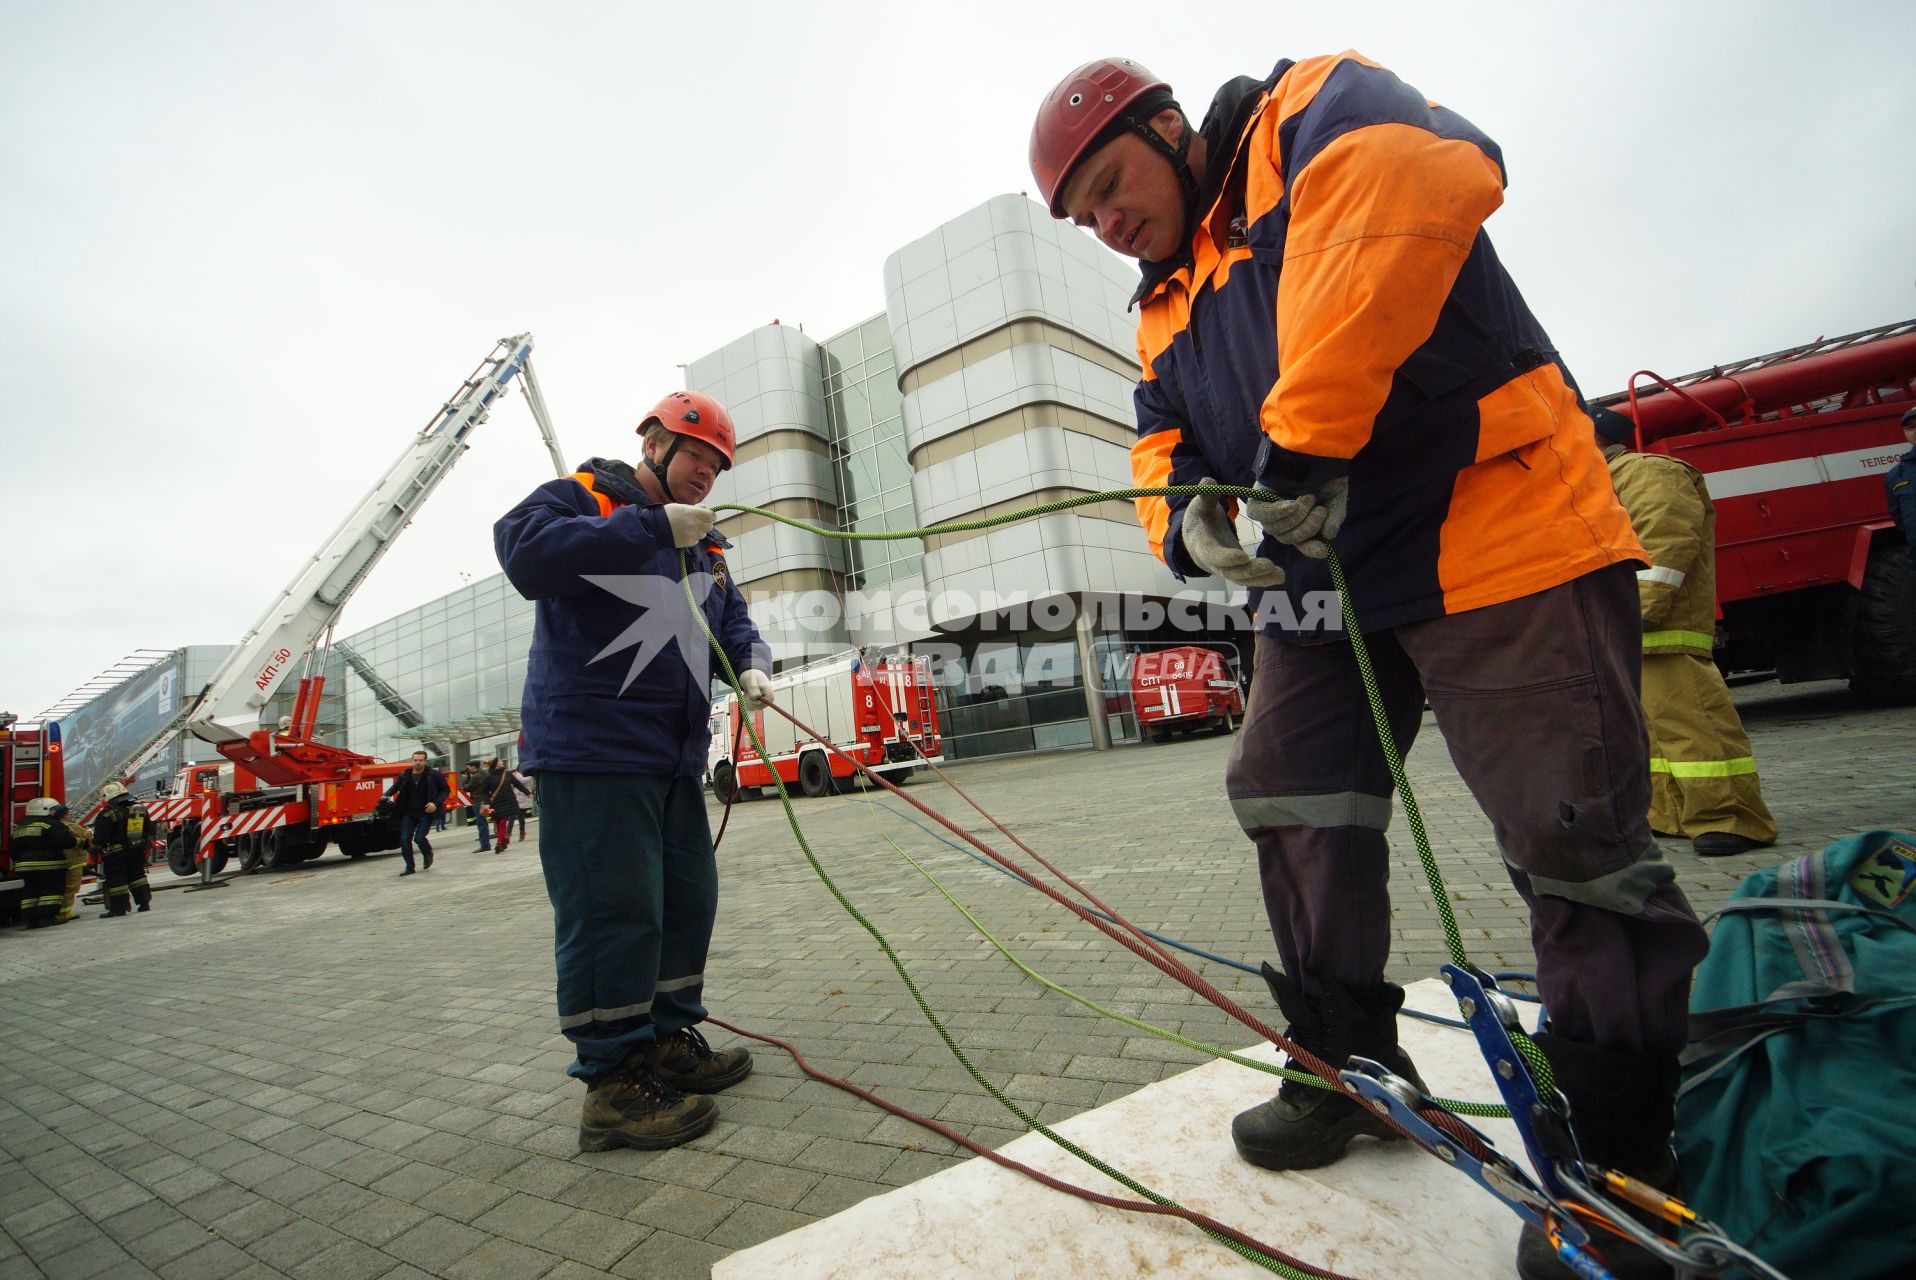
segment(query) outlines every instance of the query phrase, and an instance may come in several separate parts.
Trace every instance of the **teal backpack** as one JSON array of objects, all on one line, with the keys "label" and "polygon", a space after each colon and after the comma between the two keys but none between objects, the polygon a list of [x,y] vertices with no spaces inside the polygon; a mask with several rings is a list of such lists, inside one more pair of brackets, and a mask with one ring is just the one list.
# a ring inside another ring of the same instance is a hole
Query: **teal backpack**
[{"label": "teal backpack", "polygon": [[1916,837],[1877,830],[1841,841],[1820,853],[1748,877],[1717,916],[1708,955],[1697,972],[1677,1115],[1677,1145],[1688,1203],[1766,1261],[1798,1280],[1916,1276]]}]

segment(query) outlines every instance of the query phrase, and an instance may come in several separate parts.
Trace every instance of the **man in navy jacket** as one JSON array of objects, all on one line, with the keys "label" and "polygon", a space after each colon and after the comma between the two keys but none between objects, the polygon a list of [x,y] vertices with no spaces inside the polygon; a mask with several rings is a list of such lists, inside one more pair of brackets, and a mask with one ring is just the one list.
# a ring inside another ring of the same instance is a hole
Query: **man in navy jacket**
[{"label": "man in navy jacket", "polygon": [[711,510],[698,505],[734,457],[734,427],[722,405],[698,392],[674,392],[642,419],[643,466],[594,458],[572,476],[543,484],[495,524],[495,551],[511,583],[538,607],[522,707],[522,766],[538,775],[542,823],[540,854],[554,916],[560,1026],[578,1052],[570,1073],[589,1085],[580,1132],[580,1150],[675,1147],[710,1129],[719,1109],[710,1096],[750,1074],[750,1056],[743,1048],[712,1049],[701,1035],[703,970],[716,915],[717,872],[700,779],[706,760],[713,665],[708,644],[685,596],[687,583],[750,699],[768,702],[770,659],[730,573]]},{"label": "man in navy jacket", "polygon": [[449,794],[449,786],[442,774],[428,767],[428,753],[418,749],[412,755],[410,770],[395,777],[386,795],[393,802],[398,818],[401,850],[405,868],[401,875],[412,875],[415,870],[413,847],[416,842],[425,869],[431,869],[434,854],[427,837],[437,814],[442,813]]}]

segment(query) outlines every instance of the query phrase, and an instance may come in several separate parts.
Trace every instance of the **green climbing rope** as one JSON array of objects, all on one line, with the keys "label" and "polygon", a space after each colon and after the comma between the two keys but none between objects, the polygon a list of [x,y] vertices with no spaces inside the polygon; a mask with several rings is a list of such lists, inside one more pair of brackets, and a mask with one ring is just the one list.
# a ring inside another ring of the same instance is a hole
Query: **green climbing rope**
[{"label": "green climbing rope", "polygon": [[[1095,1170],[1155,1204],[1182,1209],[1176,1202],[1149,1188],[1042,1123],[994,1083],[972,1061],[922,993],[919,986],[886,936],[862,913],[830,876],[805,837],[782,780],[774,770],[771,778],[792,831],[815,874],[841,906],[878,944],[920,1011],[958,1063],[977,1084],[1032,1132],[1039,1133]],[[680,552],[681,580],[692,613],[723,669],[727,682],[744,707],[746,699],[736,672],[707,623],[692,589],[684,553]],[[1247,1260],[1289,1280],[1313,1280],[1308,1274],[1204,1225],[1194,1224],[1204,1233]],[[750,717],[740,717],[762,759],[771,756]]]},{"label": "green climbing rope", "polygon": [[[927,1021],[973,1080],[1017,1119],[1095,1169],[1155,1203],[1174,1207],[1175,1202],[1154,1192],[1045,1126],[977,1069],[928,1002],[888,939],[849,899],[830,876],[804,836],[785,787],[774,771],[772,781],[791,829],[813,871],[846,912],[877,942]],[[1410,825],[1420,861],[1440,917],[1449,954],[1458,967],[1470,967],[1446,884],[1436,861],[1385,712],[1366,645],[1352,607],[1341,563],[1333,550],[1327,561],[1387,764]],[[1207,495],[1238,500],[1273,496],[1250,487],[1207,484],[1124,488],[1076,496],[994,516],[902,531],[854,532],[832,529],[747,504],[718,504],[712,510],[754,515],[825,537],[846,540],[893,540],[980,531],[1100,502],[1155,497]],[[1114,1013],[1044,978],[1012,955],[920,865],[898,849],[967,918],[983,937],[1029,976],[1061,994],[1137,1028],[1241,1064],[1331,1088],[1312,1074],[1272,1067]],[[681,552],[681,575],[688,604],[742,706],[745,698],[735,670],[705,620],[686,573],[685,555]],[[1545,1095],[1555,1090],[1549,1064],[1532,1040],[1517,1028],[1511,1034]],[[1208,1228],[1200,1228],[1236,1253],[1280,1276],[1304,1276],[1302,1272]],[[1436,1100],[1454,1113],[1483,1116],[1508,1115],[1503,1107],[1449,1100]],[[761,756],[769,754],[749,718],[744,724]]]}]

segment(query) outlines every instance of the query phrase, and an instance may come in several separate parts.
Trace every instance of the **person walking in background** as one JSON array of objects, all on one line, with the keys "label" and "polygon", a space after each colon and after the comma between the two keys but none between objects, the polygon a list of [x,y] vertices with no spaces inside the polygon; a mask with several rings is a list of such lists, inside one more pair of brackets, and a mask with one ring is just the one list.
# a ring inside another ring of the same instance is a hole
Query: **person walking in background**
[{"label": "person walking in background", "polygon": [[416,869],[412,849],[416,843],[425,870],[432,867],[434,854],[427,837],[434,815],[443,809],[450,788],[439,771],[429,769],[425,750],[416,750],[412,756],[411,768],[395,777],[386,795],[392,801],[399,823],[400,849],[404,862],[402,876],[413,875]]},{"label": "person walking in background", "polygon": [[497,825],[495,835],[495,853],[502,853],[509,847],[512,825],[516,820],[522,824],[524,808],[531,800],[530,786],[516,770],[506,769],[501,762],[495,773],[496,783],[488,798],[489,811]]},{"label": "person walking in background", "polygon": [[516,769],[511,770],[509,775],[515,782],[521,803],[521,807],[516,819],[517,836],[523,842],[526,838],[526,824],[528,817],[532,816],[536,803],[536,789],[532,781]]},{"label": "person walking in background", "polygon": [[489,852],[492,846],[491,825],[482,811],[485,805],[487,771],[481,762],[474,761],[468,763],[462,771],[461,785],[468,801],[466,812],[468,821],[476,828],[479,852]]},{"label": "person walking in background", "polygon": [[1591,412],[1615,488],[1652,563],[1637,574],[1643,632],[1642,699],[1650,736],[1651,828],[1662,835],[1688,837],[1696,854],[1706,857],[1734,855],[1777,840],[1777,826],[1763,799],[1752,749],[1721,673],[1713,661],[1715,603],[1715,511],[1700,470],[1671,456],[1634,451],[1635,423],[1620,412],[1598,406]]}]

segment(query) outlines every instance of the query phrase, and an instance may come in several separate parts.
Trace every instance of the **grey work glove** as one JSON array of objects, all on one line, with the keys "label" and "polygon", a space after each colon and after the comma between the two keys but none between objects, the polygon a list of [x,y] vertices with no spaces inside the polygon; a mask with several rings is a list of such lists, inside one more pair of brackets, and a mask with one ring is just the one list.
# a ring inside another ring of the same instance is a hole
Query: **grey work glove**
[{"label": "grey work glove", "polygon": [[1251,499],[1245,502],[1245,513],[1269,535],[1312,558],[1323,559],[1328,555],[1330,543],[1341,529],[1348,510],[1348,479],[1340,477],[1326,482],[1312,495],[1273,500]]},{"label": "grey work glove", "polygon": [[681,549],[688,548],[696,544],[714,525],[716,517],[713,511],[705,507],[687,504],[669,503],[663,507],[669,525],[674,546]]},{"label": "grey work glove", "polygon": [[[1180,535],[1187,554],[1200,568],[1231,583],[1248,588],[1266,588],[1280,586],[1285,580],[1284,570],[1272,561],[1251,555],[1244,550],[1220,499],[1209,495],[1197,495],[1184,508]],[[1217,483],[1207,476],[1199,483],[1206,485]]]}]

